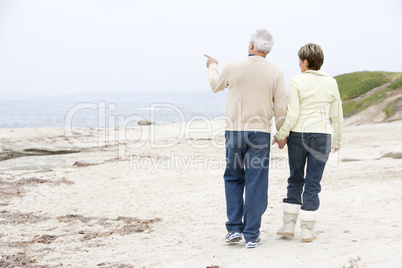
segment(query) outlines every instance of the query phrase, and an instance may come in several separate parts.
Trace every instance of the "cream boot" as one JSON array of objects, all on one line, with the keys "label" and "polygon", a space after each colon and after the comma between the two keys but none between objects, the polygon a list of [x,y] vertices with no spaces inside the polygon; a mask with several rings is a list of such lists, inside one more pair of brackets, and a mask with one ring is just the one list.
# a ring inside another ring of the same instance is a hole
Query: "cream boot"
[{"label": "cream boot", "polygon": [[283,219],[284,225],[277,231],[277,235],[292,237],[294,237],[294,231],[299,211],[299,210],[301,206],[297,204],[294,204],[284,203],[283,212],[284,210]]},{"label": "cream boot", "polygon": [[315,226],[317,212],[315,211],[309,211],[301,210],[300,212],[301,226],[301,230],[302,242],[311,242],[315,239],[316,239],[315,235],[313,231]]}]

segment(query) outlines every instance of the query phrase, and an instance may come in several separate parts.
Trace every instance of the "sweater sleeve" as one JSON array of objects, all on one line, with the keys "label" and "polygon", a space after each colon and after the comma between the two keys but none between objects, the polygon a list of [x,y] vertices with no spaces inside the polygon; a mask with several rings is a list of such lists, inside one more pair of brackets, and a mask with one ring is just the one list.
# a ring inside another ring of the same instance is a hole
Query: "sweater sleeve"
[{"label": "sweater sleeve", "polygon": [[336,85],[336,86],[334,94],[334,100],[331,104],[330,110],[331,114],[330,116],[332,125],[333,126],[334,134],[332,142],[332,147],[340,149],[342,145],[343,122],[343,115],[342,102],[340,96],[339,90],[337,84]]},{"label": "sweater sleeve", "polygon": [[208,81],[213,92],[216,93],[225,89],[229,84],[227,76],[228,70],[228,66],[224,67],[221,74],[220,75],[218,71],[217,64],[213,63],[209,65],[208,70]]},{"label": "sweater sleeve", "polygon": [[275,119],[276,129],[279,130],[283,123],[286,115],[287,106],[286,101],[286,91],[285,87],[284,76],[282,72],[281,71],[278,77],[277,85],[275,89],[274,90],[273,98],[274,106],[274,113]]},{"label": "sweater sleeve", "polygon": [[299,92],[296,85],[292,79],[290,82],[289,91],[289,95],[287,107],[287,111],[286,115],[285,120],[279,131],[276,134],[276,138],[279,140],[284,140],[288,137],[290,132],[295,126],[299,117],[300,113],[300,99]]}]

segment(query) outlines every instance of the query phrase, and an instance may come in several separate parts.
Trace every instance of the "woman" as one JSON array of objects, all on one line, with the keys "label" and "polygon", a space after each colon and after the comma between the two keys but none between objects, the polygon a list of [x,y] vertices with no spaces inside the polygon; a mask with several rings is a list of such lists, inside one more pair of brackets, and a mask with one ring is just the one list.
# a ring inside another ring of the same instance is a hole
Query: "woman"
[{"label": "woman", "polygon": [[320,182],[331,150],[331,134],[333,129],[334,135],[332,142],[333,153],[337,152],[341,147],[343,116],[341,100],[336,80],[324,73],[319,71],[324,61],[323,51],[319,45],[310,43],[300,48],[298,53],[299,59],[299,65],[302,73],[292,78],[290,82],[287,114],[284,123],[274,137],[273,145],[278,142],[280,149],[287,141],[290,172],[287,190],[287,197],[283,199],[284,207],[283,226],[278,230],[277,235],[293,237],[296,222],[300,210],[302,242],[311,242],[316,238],[313,231],[316,218],[316,212],[319,207],[319,199],[318,195],[321,190]]}]

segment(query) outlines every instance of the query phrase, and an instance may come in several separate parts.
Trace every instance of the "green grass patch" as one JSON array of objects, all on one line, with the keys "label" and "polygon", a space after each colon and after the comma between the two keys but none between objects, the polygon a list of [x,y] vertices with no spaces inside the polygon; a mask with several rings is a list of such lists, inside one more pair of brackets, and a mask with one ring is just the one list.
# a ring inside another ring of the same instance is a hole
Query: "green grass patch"
[{"label": "green grass patch", "polygon": [[[364,71],[362,72],[357,72],[341,75],[334,77],[337,81],[341,98],[343,102],[343,113],[345,117],[347,117],[360,112],[370,106],[376,104],[380,103],[385,100],[387,96],[387,92],[401,88],[402,88],[402,79],[397,80],[384,89],[376,93],[370,95],[358,102],[351,100],[364,94],[373,89],[389,82],[392,80],[402,76],[402,72],[385,72],[381,71],[375,72]],[[394,113],[396,100],[392,106],[390,103],[389,107],[383,110],[387,109],[387,115]]]},{"label": "green grass patch", "polygon": [[385,72],[385,74],[391,78],[391,80],[399,77],[402,76],[402,73],[400,72]]},{"label": "green grass patch", "polygon": [[397,80],[397,81],[393,83],[388,86],[388,89],[393,90],[395,90],[401,87],[402,87],[402,79],[401,79]]},{"label": "green grass patch", "polygon": [[388,87],[386,88],[373,94],[372,94],[358,102],[352,101],[350,101],[343,103],[343,108],[344,116],[346,117],[360,112],[372,105],[380,103],[385,100],[387,96],[387,92],[391,91],[392,89]]},{"label": "green grass patch", "polygon": [[387,92],[394,90],[402,86],[402,79],[391,84],[386,88],[363,99],[359,102],[357,103],[356,107],[356,111],[357,113],[374,104],[377,104],[382,102],[387,96]]},{"label": "green grass patch", "polygon": [[392,102],[387,105],[384,109],[384,111],[386,114],[387,118],[390,117],[395,114],[396,110],[395,104],[399,101],[402,100],[401,96],[400,98],[398,98]]},{"label": "green grass patch", "polygon": [[392,78],[387,73],[383,72],[373,72],[366,71],[362,72],[358,72],[346,74],[341,75],[334,77],[337,81],[342,101],[346,101],[355,98],[367,92],[392,80]]},{"label": "green grass patch", "polygon": [[375,104],[381,103],[387,96],[387,92],[390,90],[387,88],[383,90],[382,90],[367,97],[363,99],[359,102],[357,104],[357,113],[358,113],[363,110],[372,105]]},{"label": "green grass patch", "polygon": [[355,111],[357,107],[357,103],[354,101],[349,101],[342,104],[343,109],[343,113],[344,117],[347,117],[353,114]]}]

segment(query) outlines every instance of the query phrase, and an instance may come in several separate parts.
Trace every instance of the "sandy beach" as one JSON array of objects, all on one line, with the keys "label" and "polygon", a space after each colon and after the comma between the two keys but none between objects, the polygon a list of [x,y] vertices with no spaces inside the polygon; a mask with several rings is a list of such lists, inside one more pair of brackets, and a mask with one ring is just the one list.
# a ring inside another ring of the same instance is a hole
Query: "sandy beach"
[{"label": "sandy beach", "polygon": [[263,217],[261,232],[262,245],[255,249],[246,249],[244,241],[234,245],[225,244],[226,222],[223,176],[225,161],[223,121],[196,121],[191,123],[177,123],[166,125],[139,126],[126,129],[82,129],[66,130],[62,128],[26,129],[0,129],[0,152],[4,158],[20,155],[25,156],[0,161],[0,267],[397,267],[402,267],[400,249],[402,245],[402,121],[344,127],[344,146],[338,154],[331,154],[322,182],[321,203],[316,227],[317,239],[311,243],[301,243],[299,221],[293,239],[281,238],[275,234],[282,221],[282,200],[285,195],[288,175],[287,151],[272,146],[269,181],[269,205]]}]

